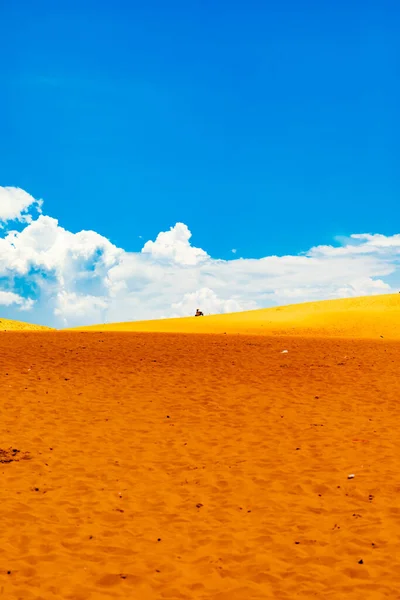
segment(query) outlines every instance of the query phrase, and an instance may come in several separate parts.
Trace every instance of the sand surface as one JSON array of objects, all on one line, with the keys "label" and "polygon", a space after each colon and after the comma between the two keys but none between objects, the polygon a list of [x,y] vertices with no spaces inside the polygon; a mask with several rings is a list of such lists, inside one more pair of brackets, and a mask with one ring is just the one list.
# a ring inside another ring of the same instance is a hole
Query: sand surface
[{"label": "sand surface", "polygon": [[277,336],[326,337],[377,339],[383,336],[387,339],[400,339],[400,293],[382,295],[303,303],[265,309],[236,313],[198,317],[104,324],[78,328],[82,330],[105,331],[169,332],[192,333],[226,333]]},{"label": "sand surface", "polygon": [[44,326],[25,322],[6,319],[2,318],[4,319],[0,319],[0,332],[9,331],[47,331],[51,330],[51,328]]},{"label": "sand surface", "polygon": [[246,600],[255,599],[399,599],[400,483],[399,342],[384,340],[346,340],[255,336],[48,332],[0,333],[2,403],[0,425],[1,522],[0,533],[0,598],[25,600],[160,599]]}]

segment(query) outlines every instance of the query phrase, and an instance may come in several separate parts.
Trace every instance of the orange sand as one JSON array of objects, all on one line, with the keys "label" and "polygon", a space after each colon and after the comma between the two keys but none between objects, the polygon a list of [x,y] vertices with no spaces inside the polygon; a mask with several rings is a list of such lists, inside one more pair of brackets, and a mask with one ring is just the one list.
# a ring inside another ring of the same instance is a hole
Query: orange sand
[{"label": "orange sand", "polygon": [[400,342],[385,339],[365,340],[217,335],[49,332],[0,333],[2,411],[0,422],[1,473],[0,596],[8,600],[186,599],[217,600],[284,599],[400,599],[400,570],[396,556],[400,537],[400,414],[398,410]]},{"label": "orange sand", "polygon": [[210,316],[123,323],[101,324],[89,327],[80,327],[79,330],[106,331],[120,331],[186,333],[227,333],[261,335],[328,337],[342,337],[373,339],[384,337],[388,339],[400,339],[400,293],[382,295],[312,302],[237,313]]}]

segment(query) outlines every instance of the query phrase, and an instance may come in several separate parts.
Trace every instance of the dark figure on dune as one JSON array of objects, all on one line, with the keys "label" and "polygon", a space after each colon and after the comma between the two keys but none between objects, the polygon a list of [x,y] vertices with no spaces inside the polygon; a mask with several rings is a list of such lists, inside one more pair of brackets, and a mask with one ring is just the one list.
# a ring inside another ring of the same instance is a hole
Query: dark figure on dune
[{"label": "dark figure on dune", "polygon": [[195,314],[196,318],[198,316],[204,316],[203,312],[202,312],[198,309],[197,309]]}]

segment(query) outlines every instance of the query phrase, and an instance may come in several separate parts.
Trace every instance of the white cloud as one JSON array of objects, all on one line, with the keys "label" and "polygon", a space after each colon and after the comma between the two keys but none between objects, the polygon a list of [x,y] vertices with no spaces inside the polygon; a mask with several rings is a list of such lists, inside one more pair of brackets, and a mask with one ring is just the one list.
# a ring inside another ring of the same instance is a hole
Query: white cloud
[{"label": "white cloud", "polygon": [[95,273],[105,272],[113,265],[122,251],[118,249],[105,238],[93,231],[81,231],[74,234],[60,227],[56,219],[46,216],[40,215],[36,220],[32,221],[20,232],[14,231],[8,232],[0,241],[0,276],[9,271],[25,276],[32,267],[51,273],[58,279],[60,285],[69,280],[88,276],[93,269]]},{"label": "white cloud", "polygon": [[31,310],[34,304],[34,299],[25,299],[21,296],[13,292],[5,291],[0,290],[0,306],[5,306],[9,307],[10,306],[15,305],[21,310]]},{"label": "white cloud", "polygon": [[[22,219],[24,225],[21,231],[7,231],[0,239],[0,317],[16,318],[20,309],[31,309],[30,320],[53,326],[60,326],[190,315],[198,308],[207,313],[229,312],[309,300],[391,292],[400,287],[400,234],[389,236],[378,234],[354,234],[334,245],[317,246],[298,256],[270,256],[260,259],[242,259],[222,260],[211,258],[205,250],[190,245],[191,232],[185,224],[178,223],[168,231],[159,233],[155,240],[146,242],[141,252],[125,252],[94,231],[70,232],[61,227],[55,218],[37,213],[37,202],[24,192],[13,188],[1,188],[3,194],[0,215],[3,220]],[[14,198],[25,198],[24,203],[13,204]]]},{"label": "white cloud", "polygon": [[60,291],[57,295],[57,302],[54,314],[62,319],[64,324],[70,326],[82,324],[88,315],[98,323],[102,323],[108,304],[108,299],[104,297],[80,294],[73,292]]},{"label": "white cloud", "polygon": [[35,206],[38,212],[41,212],[42,201],[34,199],[30,194],[19,188],[11,187],[4,187],[0,186],[0,222],[5,222],[15,220],[22,222],[31,222],[32,216],[27,212]]},{"label": "white cloud", "polygon": [[148,254],[153,258],[157,260],[168,260],[181,265],[194,265],[199,264],[208,258],[208,254],[202,249],[191,246],[189,241],[192,235],[187,226],[182,223],[178,223],[168,231],[159,233],[155,241],[147,241],[142,249],[142,253]]},{"label": "white cloud", "polygon": [[230,251],[234,254],[238,253],[237,252],[237,249],[233,249]]},{"label": "white cloud", "polygon": [[185,293],[181,301],[172,304],[172,314],[166,315],[178,317],[183,316],[192,315],[194,311],[192,307],[200,308],[204,314],[209,314],[226,313],[250,310],[257,307],[256,303],[250,300],[249,301],[228,297],[224,298],[218,297],[216,293],[209,288],[205,287],[193,292]]}]

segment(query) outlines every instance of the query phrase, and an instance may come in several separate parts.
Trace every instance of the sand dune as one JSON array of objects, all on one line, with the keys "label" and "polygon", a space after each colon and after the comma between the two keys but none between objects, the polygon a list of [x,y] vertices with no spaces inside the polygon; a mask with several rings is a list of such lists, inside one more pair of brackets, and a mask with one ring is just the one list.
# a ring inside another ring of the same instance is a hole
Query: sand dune
[{"label": "sand dune", "polygon": [[310,336],[326,337],[375,338],[400,339],[400,294],[383,295],[313,302],[245,312],[211,316],[122,323],[105,324],[82,328],[78,330],[107,331],[165,332],[186,333],[225,333],[232,334]]},{"label": "sand dune", "polygon": [[0,533],[0,596],[12,600],[93,600],[137,598],[141,600],[264,600],[323,599],[378,600],[399,598],[400,578],[397,556],[400,536],[399,455],[400,418],[398,409],[400,344],[394,341],[246,336],[52,332],[0,333],[2,412],[0,423],[1,524]]},{"label": "sand dune", "polygon": [[[114,325],[117,331],[0,331],[0,383],[2,406],[0,425],[0,501],[2,509],[0,533],[0,596],[12,600],[103,600],[137,598],[141,600],[308,600],[312,598],[362,600],[400,599],[400,572],[396,558],[400,536],[399,431],[400,294],[306,304],[232,315]],[[147,334],[128,331],[135,328],[148,328]],[[238,333],[242,335],[202,335],[206,333]]]},{"label": "sand dune", "polygon": [[46,331],[51,330],[51,328],[44,326],[18,321],[5,319],[1,318],[0,321],[0,332],[5,331]]}]

